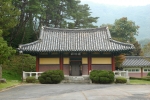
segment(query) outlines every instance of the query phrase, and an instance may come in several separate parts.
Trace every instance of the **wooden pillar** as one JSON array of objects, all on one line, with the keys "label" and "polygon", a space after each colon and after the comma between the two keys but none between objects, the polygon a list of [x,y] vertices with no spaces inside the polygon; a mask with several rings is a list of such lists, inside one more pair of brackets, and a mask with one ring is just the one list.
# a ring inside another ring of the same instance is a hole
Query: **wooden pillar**
[{"label": "wooden pillar", "polygon": [[88,57],[88,75],[90,70],[91,71],[92,70],[91,65],[91,54],[89,52]]},{"label": "wooden pillar", "polygon": [[143,68],[141,66],[141,79],[143,76]]},{"label": "wooden pillar", "polygon": [[60,55],[60,70],[63,70],[63,57],[61,52]]},{"label": "wooden pillar", "polygon": [[115,71],[115,58],[113,54],[112,59],[112,71]]},{"label": "wooden pillar", "polygon": [[39,58],[40,57],[36,56],[36,72],[39,72]]}]

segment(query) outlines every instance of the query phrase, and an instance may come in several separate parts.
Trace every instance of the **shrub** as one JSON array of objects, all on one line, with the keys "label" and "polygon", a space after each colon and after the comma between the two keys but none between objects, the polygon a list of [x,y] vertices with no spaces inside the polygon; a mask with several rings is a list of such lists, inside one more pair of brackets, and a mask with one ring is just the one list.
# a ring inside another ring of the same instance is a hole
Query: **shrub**
[{"label": "shrub", "polygon": [[143,80],[150,81],[150,76],[145,76],[147,77],[138,78],[134,77],[130,77],[130,79],[132,79]]},{"label": "shrub", "polygon": [[147,76],[150,76],[150,72],[148,72]]},{"label": "shrub", "polygon": [[27,77],[26,80],[27,83],[35,83],[36,81],[35,77]]},{"label": "shrub", "polygon": [[115,83],[126,83],[127,81],[127,79],[123,77],[117,77]]},{"label": "shrub", "polygon": [[91,79],[93,83],[99,83],[99,76],[98,75],[99,71],[98,70],[94,70],[90,72],[90,79]]},{"label": "shrub", "polygon": [[91,79],[93,83],[110,83],[114,82],[114,73],[112,71],[100,70],[94,70],[92,71],[91,71],[90,75],[90,79]]},{"label": "shrub", "polygon": [[40,83],[45,84],[55,84],[59,83],[64,79],[64,75],[62,70],[51,70],[47,71],[41,74],[42,75],[38,77]]},{"label": "shrub", "polygon": [[143,80],[150,81],[150,76],[147,76],[145,77],[140,78]]}]

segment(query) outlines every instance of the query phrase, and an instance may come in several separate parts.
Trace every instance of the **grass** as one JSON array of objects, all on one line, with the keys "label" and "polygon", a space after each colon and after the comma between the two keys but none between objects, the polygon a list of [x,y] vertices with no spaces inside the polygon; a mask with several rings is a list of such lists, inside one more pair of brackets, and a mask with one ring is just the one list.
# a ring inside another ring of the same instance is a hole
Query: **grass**
[{"label": "grass", "polygon": [[150,81],[143,80],[131,79],[130,80],[130,84],[140,84],[138,85],[143,84],[150,84]]},{"label": "grass", "polygon": [[7,88],[12,87],[21,83],[20,81],[16,80],[7,80],[7,83],[0,83],[0,90],[6,89]]}]

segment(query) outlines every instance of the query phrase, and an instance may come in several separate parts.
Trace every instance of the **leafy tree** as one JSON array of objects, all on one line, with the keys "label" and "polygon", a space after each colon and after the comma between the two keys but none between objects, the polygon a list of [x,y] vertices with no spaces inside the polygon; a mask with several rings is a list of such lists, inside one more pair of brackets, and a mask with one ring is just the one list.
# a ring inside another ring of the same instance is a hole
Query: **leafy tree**
[{"label": "leafy tree", "polygon": [[15,50],[11,49],[13,48],[8,46],[6,40],[5,42],[2,36],[1,37],[2,31],[1,29],[0,31],[0,65],[7,61],[8,61],[8,59],[11,55],[15,53]]},{"label": "leafy tree", "polygon": [[118,55],[120,56],[115,56],[115,65],[118,69],[119,68],[121,64],[122,64],[125,59],[125,55],[123,54]]},{"label": "leafy tree", "polygon": [[127,19],[127,17],[125,17],[115,20],[115,23],[113,25],[109,25],[110,27],[109,26],[111,34],[114,39],[119,41],[127,43],[127,42],[134,43],[136,40],[137,39],[133,36],[138,35],[138,30],[139,26],[137,24],[136,26],[134,22]]},{"label": "leafy tree", "polygon": [[131,53],[131,55],[139,56],[143,56],[143,54],[141,46],[138,42],[137,40],[133,45],[135,46],[135,48]]},{"label": "leafy tree", "polygon": [[11,45],[16,48],[18,47],[18,44],[22,44],[31,42],[36,40],[37,38],[38,40],[39,29],[40,31],[41,26],[45,26],[57,28],[90,28],[97,27],[92,24],[97,22],[98,17],[92,17],[91,14],[90,9],[88,5],[82,5],[80,4],[80,0],[20,0],[12,0],[13,5],[18,8],[21,12],[20,16],[16,17],[19,21],[18,25],[9,32],[11,33],[9,36],[5,37],[6,38],[10,46]]},{"label": "leafy tree", "polygon": [[146,45],[145,44],[143,48],[144,56],[150,56],[150,42]]},{"label": "leafy tree", "polygon": [[91,15],[89,11],[90,11],[90,9],[88,5],[86,4],[84,5],[77,5],[77,6],[73,14],[72,13],[73,21],[75,22],[70,22],[68,25],[69,28],[93,28],[98,27],[92,24],[95,23],[96,23],[98,18],[99,17],[91,17]]},{"label": "leafy tree", "polygon": [[[136,26],[134,22],[127,19],[127,17],[125,17],[115,20],[114,24],[106,24],[108,25],[103,24],[102,26],[107,26],[109,27],[112,38],[118,41],[125,42],[123,43],[128,43],[128,42],[133,44],[135,47],[135,49],[133,51],[126,53],[126,55],[131,55],[129,56],[134,55],[138,56],[142,55],[142,52],[140,44],[137,42],[135,36],[138,35],[138,30],[139,26],[137,24]],[[123,62],[125,58],[125,54],[122,54],[120,55],[115,57],[115,63],[116,67],[118,67],[119,68],[122,63]]]},{"label": "leafy tree", "polygon": [[142,52],[140,44],[137,42],[135,36],[138,35],[138,30],[139,26],[137,24],[136,26],[134,22],[127,19],[127,17],[124,17],[116,20],[115,20],[114,24],[106,24],[108,25],[103,24],[102,26],[107,26],[109,27],[112,38],[118,41],[120,41],[126,43],[131,43],[135,46],[135,50],[134,50],[131,52],[126,53],[126,55],[134,55],[138,56],[142,55]]},{"label": "leafy tree", "polygon": [[34,41],[35,37],[37,39],[36,37],[38,37],[36,33],[35,28],[36,26],[33,24],[37,24],[35,20],[36,20],[35,17],[38,17],[39,13],[40,15],[42,11],[42,9],[40,5],[40,0],[12,0],[12,4],[18,9],[19,9],[21,13],[17,18],[17,19],[19,22],[16,27],[15,27],[11,30],[10,31],[10,35],[4,38],[7,39],[9,45],[10,45],[16,48],[18,47],[18,44],[23,43]]},{"label": "leafy tree", "polygon": [[18,21],[17,17],[20,13],[18,9],[16,9],[16,7],[12,5],[11,0],[0,0],[0,17],[1,15],[0,20],[0,28],[3,32],[3,36],[7,36],[9,34],[8,30],[11,28],[12,28],[17,25]]},{"label": "leafy tree", "polygon": [[27,54],[23,54],[21,55],[13,55],[7,63],[6,61],[3,65],[3,76],[4,78],[12,80],[12,79],[14,80],[18,79],[16,80],[21,80],[22,74],[22,70],[25,71],[30,72],[28,71],[33,71],[34,73],[35,69],[35,61],[36,63],[35,58],[34,56],[31,56]]},{"label": "leafy tree", "polygon": [[150,42],[150,38],[145,38],[147,39],[143,39],[139,41],[139,43],[143,49],[144,45],[146,45]]}]

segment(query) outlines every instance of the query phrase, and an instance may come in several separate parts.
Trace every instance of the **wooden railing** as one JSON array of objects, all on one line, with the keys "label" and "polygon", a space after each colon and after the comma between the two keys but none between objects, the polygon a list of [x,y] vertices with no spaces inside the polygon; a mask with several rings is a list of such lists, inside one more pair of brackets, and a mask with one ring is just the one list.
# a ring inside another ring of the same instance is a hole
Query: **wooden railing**
[{"label": "wooden railing", "polygon": [[31,77],[34,76],[37,80],[38,78],[41,74],[42,73],[44,72],[27,72],[23,71],[23,79],[26,79],[27,77]]}]

